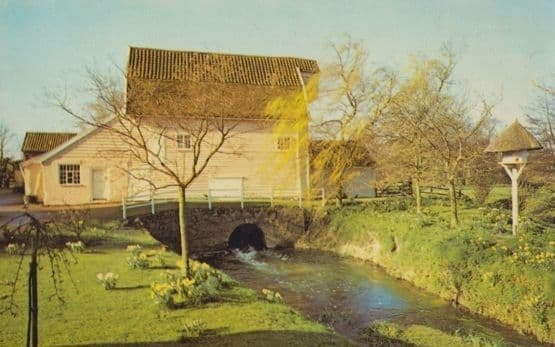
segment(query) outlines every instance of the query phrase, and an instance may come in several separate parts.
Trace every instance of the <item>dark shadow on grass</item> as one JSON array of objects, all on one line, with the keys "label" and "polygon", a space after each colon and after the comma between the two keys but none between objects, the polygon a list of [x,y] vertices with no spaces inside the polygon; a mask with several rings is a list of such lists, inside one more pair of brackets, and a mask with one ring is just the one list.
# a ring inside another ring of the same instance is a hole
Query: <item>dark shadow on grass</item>
[{"label": "dark shadow on grass", "polygon": [[292,331],[256,331],[250,332],[224,335],[184,338],[179,341],[160,341],[128,343],[103,343],[80,345],[83,346],[184,346],[182,345],[191,346],[349,346],[350,344],[343,338],[337,335],[330,333],[316,333]]},{"label": "dark shadow on grass", "polygon": [[166,265],[164,266],[151,266],[146,270],[174,270],[178,269],[178,267],[174,265]]},{"label": "dark shadow on grass", "polygon": [[90,249],[83,251],[83,254],[106,254],[107,252],[95,249],[93,249],[88,250]]},{"label": "dark shadow on grass", "polygon": [[151,286],[147,285],[137,285],[137,286],[119,287],[114,288],[111,290],[133,290],[149,288]]},{"label": "dark shadow on grass", "polygon": [[[219,329],[215,331],[208,331],[200,337],[185,337],[179,341],[159,341],[127,343],[103,343],[80,345],[83,346],[181,346],[185,345],[190,346],[287,346],[353,346],[354,344],[343,337],[332,333],[321,333],[294,331],[257,331],[223,335],[211,335],[211,333],[219,333]],[[372,346],[412,346],[403,342],[380,337],[369,340],[356,342],[363,343],[367,342]]]}]

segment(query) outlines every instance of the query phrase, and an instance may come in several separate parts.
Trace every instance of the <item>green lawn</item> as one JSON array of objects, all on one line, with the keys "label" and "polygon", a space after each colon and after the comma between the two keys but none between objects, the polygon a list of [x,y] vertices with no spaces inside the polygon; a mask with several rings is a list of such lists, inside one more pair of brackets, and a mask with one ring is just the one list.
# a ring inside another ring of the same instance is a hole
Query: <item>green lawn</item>
[{"label": "green lawn", "polygon": [[[285,345],[296,346],[348,345],[348,342],[323,326],[309,320],[286,305],[269,303],[260,299],[254,291],[239,286],[227,290],[220,301],[194,307],[174,310],[162,310],[156,306],[150,296],[150,284],[161,279],[161,273],[167,269],[153,268],[145,270],[130,270],[126,262],[129,253],[124,250],[128,244],[142,244],[143,248],[160,249],[159,244],[143,231],[114,231],[107,233],[98,231],[85,237],[86,242],[93,245],[85,253],[77,255],[77,263],[69,267],[75,287],[66,274],[62,292],[65,304],[51,297],[54,292],[49,276],[49,268],[45,262],[41,263],[43,268],[39,274],[40,291],[39,296],[39,339],[41,345],[106,344],[176,344],[183,341],[183,327],[189,320],[200,319],[206,324],[203,336],[195,338],[185,338],[190,345],[212,345],[241,346],[248,345],[281,346]],[[26,270],[19,284],[16,301],[19,307],[17,317],[5,313],[1,315],[0,346],[24,345],[26,329]],[[6,305],[8,288],[4,283],[13,279],[18,258],[5,253],[2,246],[0,253],[0,305]],[[120,276],[115,290],[104,290],[95,276],[99,273],[114,272]],[[174,253],[164,253],[168,264],[174,264],[178,258]]]}]

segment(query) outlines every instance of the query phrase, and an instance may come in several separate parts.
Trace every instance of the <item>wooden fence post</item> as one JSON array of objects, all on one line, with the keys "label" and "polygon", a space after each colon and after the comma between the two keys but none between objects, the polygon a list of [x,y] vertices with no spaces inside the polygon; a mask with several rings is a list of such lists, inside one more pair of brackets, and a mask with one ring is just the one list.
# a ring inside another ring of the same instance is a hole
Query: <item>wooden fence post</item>
[{"label": "wooden fence post", "polygon": [[126,198],[124,197],[126,196],[122,197],[122,216],[124,220],[127,219],[126,202]]},{"label": "wooden fence post", "polygon": [[207,196],[208,200],[208,209],[211,210],[212,208],[212,204],[211,191],[209,187],[208,190]]}]

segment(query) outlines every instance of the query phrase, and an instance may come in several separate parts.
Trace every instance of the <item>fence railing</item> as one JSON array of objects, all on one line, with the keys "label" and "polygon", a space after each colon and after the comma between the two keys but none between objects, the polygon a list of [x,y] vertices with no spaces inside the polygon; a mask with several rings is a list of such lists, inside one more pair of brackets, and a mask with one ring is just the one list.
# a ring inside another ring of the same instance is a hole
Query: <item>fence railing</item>
[{"label": "fence railing", "polygon": [[[302,194],[296,189],[283,189],[271,187],[258,187],[260,188],[238,189],[186,189],[186,202],[205,204],[210,210],[215,203],[227,203],[231,202],[240,203],[240,207],[243,209],[246,203],[267,203],[271,206],[277,204],[290,203],[294,203],[301,207],[303,200]],[[149,192],[142,192],[122,199],[122,215],[125,220],[128,216],[130,210],[145,207],[149,207],[150,213],[154,214],[159,210],[158,206],[178,202],[177,188],[171,189],[156,190]],[[320,200],[322,205],[325,205],[325,191],[322,187],[321,189],[311,189],[310,194],[312,200]]]}]

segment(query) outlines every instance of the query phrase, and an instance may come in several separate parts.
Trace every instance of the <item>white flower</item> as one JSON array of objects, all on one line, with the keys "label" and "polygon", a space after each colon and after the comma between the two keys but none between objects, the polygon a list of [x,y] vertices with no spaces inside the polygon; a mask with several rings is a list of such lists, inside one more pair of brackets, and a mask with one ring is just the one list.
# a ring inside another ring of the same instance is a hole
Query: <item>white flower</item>
[{"label": "white flower", "polygon": [[102,273],[98,273],[96,277],[97,277],[98,280],[102,281],[104,277]]}]

